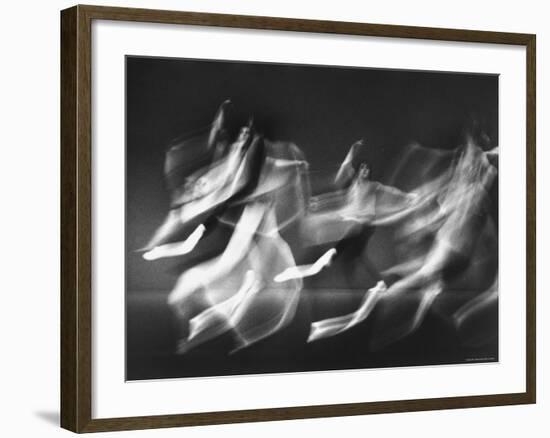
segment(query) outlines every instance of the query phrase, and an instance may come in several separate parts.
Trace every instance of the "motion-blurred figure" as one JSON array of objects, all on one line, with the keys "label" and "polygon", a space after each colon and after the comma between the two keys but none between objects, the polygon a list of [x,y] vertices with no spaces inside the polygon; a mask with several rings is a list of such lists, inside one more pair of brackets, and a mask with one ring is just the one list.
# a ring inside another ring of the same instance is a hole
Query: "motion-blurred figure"
[{"label": "motion-blurred figure", "polygon": [[[231,120],[231,101],[223,101],[208,128],[176,140],[167,151],[164,172],[170,199],[170,211],[144,249],[143,257],[149,261],[171,257],[185,257],[206,246],[205,240],[218,231],[228,237],[221,248],[195,260],[181,271],[167,301],[187,327],[177,349],[181,354],[229,331],[235,339],[235,350],[246,347],[277,332],[293,320],[305,280],[337,265],[345,279],[361,283],[362,300],[354,312],[312,322],[308,342],[338,335],[358,325],[375,312],[376,316],[367,344],[375,351],[397,341],[418,329],[434,304],[449,289],[449,280],[481,262],[489,247],[496,248],[497,213],[490,193],[497,178],[498,148],[483,150],[470,136],[462,147],[451,150],[426,149],[414,144],[404,154],[393,175],[385,184],[371,179],[366,142],[362,139],[353,144],[326,188],[313,196],[310,165],[300,148],[290,141],[271,141],[258,132],[252,121],[236,124]],[[476,345],[487,340],[483,336],[473,336],[471,327],[478,327],[480,316],[493,309],[498,299],[496,279],[494,284],[471,299],[464,299],[449,315],[465,344]],[[399,262],[380,272],[366,250],[376,230],[387,226],[396,229],[395,245]],[[303,263],[312,252],[316,257],[312,263]],[[419,167],[410,160],[412,156],[419,156]]]}]

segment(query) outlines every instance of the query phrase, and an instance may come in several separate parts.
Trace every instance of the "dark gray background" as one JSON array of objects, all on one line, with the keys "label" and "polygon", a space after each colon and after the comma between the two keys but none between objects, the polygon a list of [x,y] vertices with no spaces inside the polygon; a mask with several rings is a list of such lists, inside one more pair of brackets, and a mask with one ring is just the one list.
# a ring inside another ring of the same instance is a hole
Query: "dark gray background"
[{"label": "dark gray background", "polygon": [[[178,328],[165,303],[165,297],[177,278],[177,261],[145,262],[136,250],[144,246],[168,211],[168,195],[165,189],[162,171],[166,145],[175,137],[210,123],[220,103],[229,97],[244,114],[253,114],[258,127],[269,138],[294,141],[304,152],[313,169],[335,169],[343,159],[350,144],[363,137],[372,145],[369,160],[374,178],[384,182],[389,168],[411,141],[428,147],[449,148],[457,146],[474,122],[486,132],[493,145],[498,145],[498,77],[494,75],[349,68],[135,57],[126,58],[127,116],[126,172],[127,190],[126,210],[127,364],[127,377],[131,379],[201,375],[288,371],[459,362],[469,355],[498,356],[496,343],[484,352],[464,352],[456,344],[452,330],[436,318],[429,317],[417,337],[403,346],[377,357],[360,355],[361,339],[351,333],[305,347],[302,337],[307,337],[307,318],[299,311],[296,324],[237,357],[229,358],[219,352],[228,341],[221,339],[184,358],[173,356]],[[392,256],[391,250],[375,244],[373,249],[381,264],[390,264]],[[341,310],[353,309],[353,304],[347,303]],[[287,345],[289,337],[297,342]]]}]

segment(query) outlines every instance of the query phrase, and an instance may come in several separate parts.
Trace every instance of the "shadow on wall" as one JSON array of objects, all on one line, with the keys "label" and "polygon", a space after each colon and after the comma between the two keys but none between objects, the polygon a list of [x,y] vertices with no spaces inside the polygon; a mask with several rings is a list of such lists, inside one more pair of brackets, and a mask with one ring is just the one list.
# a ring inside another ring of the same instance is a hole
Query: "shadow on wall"
[{"label": "shadow on wall", "polygon": [[37,417],[46,423],[47,423],[54,426],[59,427],[60,423],[60,415],[59,411],[38,411],[34,413],[36,417]]}]

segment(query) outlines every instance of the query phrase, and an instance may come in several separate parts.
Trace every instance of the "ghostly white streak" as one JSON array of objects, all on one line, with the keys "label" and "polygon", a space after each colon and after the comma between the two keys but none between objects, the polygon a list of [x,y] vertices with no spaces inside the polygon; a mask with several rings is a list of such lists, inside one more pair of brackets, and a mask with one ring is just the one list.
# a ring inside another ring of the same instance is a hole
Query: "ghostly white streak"
[{"label": "ghostly white streak", "polygon": [[310,210],[303,223],[303,238],[305,243],[311,245],[318,245],[338,241],[349,235],[355,227],[359,231],[358,225],[381,226],[388,226],[404,220],[423,206],[427,201],[416,194],[406,193],[394,188],[367,179],[368,169],[363,167],[347,190],[343,190],[317,196],[312,199]]},{"label": "ghostly white streak", "polygon": [[368,178],[369,171],[367,167],[362,165],[358,174],[347,193],[343,208],[338,211],[338,215],[345,220],[351,220],[363,223],[367,223],[372,221],[376,215],[376,193],[378,189],[379,183],[372,182]]},{"label": "ghostly white streak", "polygon": [[[270,199],[276,212],[277,220],[272,228],[268,229],[264,228],[260,233],[264,235],[273,237],[290,225],[302,219],[305,214],[309,195],[308,190],[307,164],[296,151],[297,147],[293,143],[283,142],[273,142],[266,141],[266,149],[270,150],[278,156],[296,157],[297,159],[266,157],[261,167],[257,184],[251,192],[234,201],[234,205],[246,204],[264,199]],[[220,221],[229,225],[235,225],[230,221],[220,216]]]},{"label": "ghostly white streak", "polygon": [[415,271],[417,271],[424,265],[424,260],[421,256],[417,258],[413,258],[402,263],[394,265],[389,268],[382,271],[382,274],[386,276],[393,275],[397,275],[402,277],[410,274]]},{"label": "ghostly white streak", "polygon": [[201,193],[193,198],[193,201],[185,203],[178,209],[179,218],[182,223],[188,222],[222,204],[237,193],[248,181],[251,171],[250,167],[252,163],[251,149],[247,150],[243,156],[242,145],[238,145],[233,148],[231,153],[225,159],[221,170],[216,169],[217,175],[215,176],[207,174],[200,178],[205,182],[199,185]]},{"label": "ghostly white streak", "polygon": [[166,244],[156,247],[142,255],[145,260],[156,260],[162,258],[179,256],[191,253],[202,237],[206,229],[204,225],[201,223],[185,241]]},{"label": "ghostly white streak", "polygon": [[[480,258],[480,247],[492,242],[489,236],[479,243],[489,216],[489,192],[498,170],[498,148],[484,152],[470,138],[465,146],[454,150],[435,150],[414,145],[406,151],[389,186],[370,179],[370,170],[364,159],[365,142],[354,143],[334,176],[327,176],[324,182],[334,189],[311,198],[309,165],[300,149],[291,142],[272,142],[252,133],[250,126],[245,126],[233,143],[227,136],[224,111],[229,102],[224,102],[215,117],[208,140],[201,140],[206,149],[216,148],[208,164],[188,175],[174,174],[173,208],[149,244],[143,259],[152,260],[185,254],[194,250],[204,233],[204,225],[199,225],[184,242],[173,242],[180,233],[214,215],[223,226],[234,228],[229,241],[220,255],[195,265],[181,274],[167,301],[178,309],[185,309],[197,290],[208,307],[189,321],[189,335],[178,345],[181,354],[228,331],[236,337],[237,351],[275,333],[291,322],[294,317],[304,278],[316,275],[325,269],[340,269],[335,247],[320,256],[313,264],[295,265],[305,246],[343,243],[343,251],[357,258],[344,261],[352,266],[351,276],[373,264],[366,253],[368,239],[376,227],[396,225],[398,261],[383,273],[401,277],[389,287],[382,281],[367,291],[356,312],[312,323],[308,342],[336,335],[361,323],[377,308],[370,344],[377,348],[398,340],[418,329],[438,296],[444,292],[447,268],[476,263]],[[453,316],[460,332],[496,303],[496,286],[463,306]],[[292,251],[280,234],[296,240]],[[355,236],[360,247],[353,247]],[[174,158],[176,166],[183,156]]]},{"label": "ghostly white streak", "polygon": [[365,320],[370,314],[374,308],[380,297],[387,289],[386,285],[383,281],[379,281],[375,286],[367,291],[364,296],[361,304],[357,311],[338,317],[323,320],[312,323],[310,333],[307,342],[310,342],[339,334],[355,326]]},{"label": "ghostly white streak", "polygon": [[[427,312],[436,298],[442,291],[442,282],[434,282],[434,285],[423,293],[417,310],[413,318],[413,321],[409,330],[409,332],[415,331],[420,325],[424,319]],[[404,333],[403,336],[404,336],[409,333]]]},{"label": "ghostly white streak", "polygon": [[309,166],[308,165],[307,161],[301,160],[278,159],[270,158],[272,157],[267,157],[266,160],[268,162],[272,162],[273,166],[276,168],[285,169],[289,168],[293,169],[297,167],[307,168]]},{"label": "ghostly white streak", "polygon": [[485,154],[488,160],[494,167],[498,169],[499,157],[499,147],[497,146],[490,150],[485,152]]},{"label": "ghostly white streak", "polygon": [[[464,260],[471,264],[478,260],[477,243],[486,228],[482,225],[488,220],[487,206],[488,200],[488,191],[496,175],[496,171],[479,148],[470,141],[465,146],[455,166],[450,169],[448,177],[436,179],[438,183],[445,181],[444,185],[434,184],[429,191],[427,183],[422,190],[427,196],[438,201],[433,210],[419,211],[415,226],[421,227],[423,223],[433,235],[433,242],[426,252],[418,251],[415,233],[402,235],[404,242],[409,246],[411,258],[399,267],[405,273],[409,267],[417,267],[403,278],[392,285],[387,292],[385,300],[385,310],[373,333],[372,346],[376,349],[398,340],[414,332],[420,325],[433,302],[443,289],[442,279],[444,270]],[[411,225],[406,223],[409,230]]]},{"label": "ghostly white streak", "polygon": [[[243,279],[240,273],[243,269],[235,268],[210,283],[207,288],[207,295],[214,300],[218,299],[217,289],[234,279],[238,281],[242,278],[241,286],[235,294],[214,304],[190,320],[189,336],[180,342],[177,352],[184,353],[205,342],[230,330],[234,333],[237,343],[236,351],[270,335],[287,325],[294,317],[302,284],[300,279],[290,280],[275,288],[270,279],[277,270],[295,265],[289,246],[278,236],[268,238],[258,233],[258,240],[249,242],[245,257],[237,263],[248,269]],[[263,221],[258,231],[265,227],[274,227],[275,216],[272,208],[264,205]],[[265,314],[265,318],[258,320],[257,314]]]},{"label": "ghostly white streak", "polygon": [[402,187],[407,191],[416,186],[415,191],[427,181],[432,182],[439,176],[452,166],[452,160],[457,154],[457,149],[440,149],[424,147],[416,143],[410,144],[400,153],[392,172],[387,181],[390,185]]},{"label": "ghostly white streak", "polygon": [[498,299],[498,279],[495,280],[491,287],[465,304],[454,313],[453,318],[458,329],[460,329],[468,320],[473,318],[477,315],[482,313],[483,311],[496,303]]},{"label": "ghostly white streak", "polygon": [[397,291],[390,288],[382,298],[379,303],[382,309],[373,328],[371,339],[369,341],[370,348],[375,351],[381,349],[406,337],[413,334],[421,325],[435,300],[442,292],[443,283],[439,280],[434,280],[426,285],[425,289],[413,290],[401,290]]},{"label": "ghostly white streak", "polygon": [[337,253],[336,249],[332,248],[322,255],[315,263],[307,265],[303,265],[292,267],[287,269],[281,273],[275,276],[274,281],[279,283],[282,282],[297,278],[304,278],[316,275],[324,268],[330,266],[331,262],[333,258]]},{"label": "ghostly white streak", "polygon": [[181,225],[178,214],[176,210],[170,210],[168,214],[159,228],[155,232],[150,240],[144,249],[150,250],[159,245],[159,242],[162,242],[174,233]]},{"label": "ghostly white streak", "polygon": [[242,138],[231,146],[229,153],[205,169],[201,169],[188,176],[184,185],[175,191],[176,195],[173,201],[175,208],[171,209],[163,223],[155,233],[146,247],[149,250],[168,240],[182,228],[192,221],[211,212],[237,193],[248,182],[251,172],[250,167],[252,163],[251,151],[246,149],[249,138]]},{"label": "ghostly white streak", "polygon": [[231,271],[241,260],[246,255],[255,232],[260,224],[265,212],[265,207],[259,204],[253,204],[246,207],[224,252],[219,256],[198,265],[184,272],[179,278],[174,288],[168,298],[168,304],[175,304],[185,299],[198,289],[208,287],[208,285],[230,273]]},{"label": "ghostly white streak", "polygon": [[208,140],[207,144],[208,148],[212,148],[215,144],[218,139],[223,128],[225,123],[226,113],[227,108],[231,105],[231,101],[229,99],[222,102],[216,114],[210,131]]},{"label": "ghostly white streak", "polygon": [[350,148],[335,177],[334,182],[337,187],[342,187],[355,177],[357,171],[355,167],[357,166],[358,156],[360,152],[366,145],[365,141],[361,139],[353,144]]},{"label": "ghostly white streak", "polygon": [[[371,346],[379,348],[403,338],[418,329],[436,298],[443,290],[442,271],[462,257],[469,259],[476,248],[476,243],[484,229],[482,225],[486,218],[487,193],[496,175],[495,169],[477,146],[469,141],[464,148],[456,164],[449,170],[449,174],[424,185],[416,195],[410,196],[389,187],[383,189],[383,195],[376,198],[377,192],[382,185],[373,183],[363,178],[356,178],[347,194],[347,201],[342,209],[332,209],[339,212],[343,218],[363,223],[382,224],[393,219],[413,215],[418,227],[425,226],[434,236],[433,243],[426,253],[418,252],[415,240],[403,241],[410,246],[413,257],[387,271],[394,273],[406,273],[405,277],[393,284],[383,296],[384,310],[375,328]],[[310,340],[341,333],[364,319],[379,299],[367,297],[358,310],[345,316],[313,323]],[[385,203],[368,204],[368,199],[385,199]]]},{"label": "ghostly white streak", "polygon": [[253,271],[249,270],[246,274],[242,285],[236,294],[226,300],[219,303],[208,308],[196,316],[189,321],[189,334],[187,338],[180,341],[177,350],[178,354],[183,354],[191,349],[232,329],[245,314],[252,296],[259,291],[261,287],[261,283]]},{"label": "ghostly white streak", "polygon": [[[265,282],[263,290],[256,294],[256,299],[247,306],[241,307],[243,315],[235,326],[235,332],[238,337],[238,346],[232,352],[237,351],[273,334],[290,323],[295,315],[303,283],[301,279],[293,279],[283,283],[276,284],[271,280],[277,272],[296,265],[290,246],[277,234],[271,237],[260,237],[250,252],[248,259],[255,272],[259,272]],[[276,224],[276,217],[273,207],[266,212],[265,219],[262,224],[262,228],[269,229],[274,229]],[[261,321],[257,321],[254,313],[267,312],[266,316]]]}]

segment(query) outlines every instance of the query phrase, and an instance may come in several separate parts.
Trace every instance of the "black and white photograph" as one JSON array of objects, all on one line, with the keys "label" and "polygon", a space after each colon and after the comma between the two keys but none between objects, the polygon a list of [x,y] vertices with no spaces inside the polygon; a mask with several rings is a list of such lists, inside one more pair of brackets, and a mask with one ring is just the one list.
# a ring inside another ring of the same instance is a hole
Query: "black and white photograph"
[{"label": "black and white photograph", "polygon": [[132,56],[126,55],[126,191],[125,256],[126,380],[138,380],[469,364],[499,362],[498,208],[499,116],[499,78],[498,74],[370,68],[351,66],[310,65]]},{"label": "black and white photograph", "polygon": [[464,0],[455,6],[433,0],[374,2],[172,0],[46,1],[3,2],[1,91],[2,123],[2,292],[1,437],[55,438],[98,433],[100,438],[252,438],[335,437],[430,438],[546,438],[550,408],[550,379],[540,378],[550,363],[550,326],[545,311],[545,290],[550,288],[550,230],[550,178],[549,125],[550,31],[546,3]]}]

